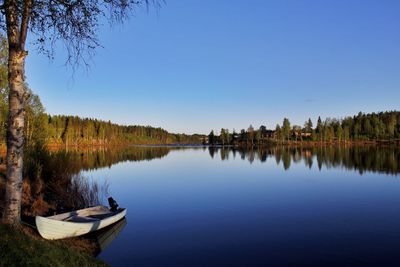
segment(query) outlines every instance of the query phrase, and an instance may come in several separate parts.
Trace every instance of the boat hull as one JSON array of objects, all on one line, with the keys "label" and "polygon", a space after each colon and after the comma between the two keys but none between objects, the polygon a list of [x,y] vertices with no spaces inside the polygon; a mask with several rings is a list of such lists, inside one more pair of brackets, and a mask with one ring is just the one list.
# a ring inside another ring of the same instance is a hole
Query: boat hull
[{"label": "boat hull", "polygon": [[39,233],[43,238],[53,240],[74,237],[86,234],[101,229],[110,225],[120,220],[126,216],[126,209],[122,209],[111,216],[106,218],[94,221],[80,222],[57,220],[50,217],[46,217],[36,216],[36,223],[37,229]]}]

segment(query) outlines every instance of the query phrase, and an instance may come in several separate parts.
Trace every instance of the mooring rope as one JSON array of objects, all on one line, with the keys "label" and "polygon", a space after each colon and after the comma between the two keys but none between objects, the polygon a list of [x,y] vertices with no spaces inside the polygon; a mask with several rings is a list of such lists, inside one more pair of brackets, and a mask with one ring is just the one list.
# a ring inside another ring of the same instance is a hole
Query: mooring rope
[{"label": "mooring rope", "polygon": [[28,223],[21,220],[20,219],[20,223],[27,226],[31,227],[35,229],[37,229],[36,225],[33,225]]}]

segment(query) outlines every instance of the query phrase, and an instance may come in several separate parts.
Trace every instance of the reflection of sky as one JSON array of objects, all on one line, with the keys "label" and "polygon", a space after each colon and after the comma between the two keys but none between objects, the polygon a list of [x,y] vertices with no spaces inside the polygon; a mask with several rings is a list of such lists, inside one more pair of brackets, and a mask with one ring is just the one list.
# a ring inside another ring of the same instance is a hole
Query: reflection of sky
[{"label": "reflection of sky", "polygon": [[297,165],[293,160],[288,171],[284,171],[282,163],[276,166],[275,157],[268,158],[266,164],[256,160],[251,164],[231,154],[229,160],[221,161],[218,153],[211,159],[207,150],[171,151],[166,158],[157,160],[116,164],[110,169],[102,169],[97,172],[91,172],[90,176],[109,179],[111,193],[120,205],[128,208],[128,224],[122,233],[100,257],[116,266],[124,266],[128,261],[134,266],[201,266],[202,262],[205,266],[241,266],[245,263],[261,264],[296,261],[309,263],[322,261],[326,257],[338,260],[347,260],[352,257],[363,257],[372,261],[379,258],[382,251],[378,248],[373,254],[367,255],[374,242],[386,247],[386,260],[393,260],[392,252],[398,247],[391,243],[397,240],[393,236],[400,237],[398,205],[400,186],[398,179],[392,176],[369,173],[362,175],[356,172],[335,168],[318,170],[316,163],[310,171],[301,160]]}]

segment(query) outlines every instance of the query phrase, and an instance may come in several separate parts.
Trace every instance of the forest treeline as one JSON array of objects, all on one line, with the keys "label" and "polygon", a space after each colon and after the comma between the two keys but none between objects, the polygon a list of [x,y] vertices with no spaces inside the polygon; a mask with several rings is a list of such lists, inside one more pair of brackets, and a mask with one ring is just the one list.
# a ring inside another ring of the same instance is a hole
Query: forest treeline
[{"label": "forest treeline", "polygon": [[[26,109],[26,144],[29,145],[36,142],[39,142],[50,145],[64,145],[69,146],[74,145],[78,146],[83,145],[98,145],[121,144],[199,144],[203,142],[204,136],[200,135],[196,135],[178,134],[170,133],[163,129],[149,126],[140,126],[136,125],[130,126],[120,125],[110,122],[88,118],[81,118],[77,116],[55,115],[53,116],[45,113],[43,106],[40,101],[39,97],[31,92],[31,96]],[[6,136],[7,110],[7,95],[5,88],[1,92],[0,107],[0,141],[5,144]]]},{"label": "forest treeline", "polygon": [[238,133],[234,130],[230,133],[228,129],[222,128],[219,135],[215,135],[213,129],[208,136],[208,140],[211,145],[242,145],[249,146],[278,143],[286,143],[307,141],[312,142],[339,143],[354,142],[395,142],[399,143],[400,137],[400,112],[396,111],[387,111],[389,112],[370,113],[366,114],[361,112],[352,117],[347,117],[343,119],[336,119],[328,118],[323,121],[319,116],[316,124],[314,128],[311,118],[305,122],[303,126],[295,125],[292,126],[288,118],[284,118],[282,125],[277,124],[274,130],[267,129],[263,124],[256,130],[251,124],[247,130],[243,129]]},{"label": "forest treeline", "polygon": [[[31,107],[27,108],[28,114],[26,122],[26,144],[40,141],[50,145],[97,145],[120,144],[200,144],[202,141],[202,135],[172,134],[161,128],[156,128],[149,126],[126,126],[100,120],[88,118],[82,118],[75,116],[58,115],[54,116],[44,113],[38,113],[32,112]],[[5,128],[6,116],[1,116],[1,126],[0,137],[2,142],[5,142],[6,134]]]}]

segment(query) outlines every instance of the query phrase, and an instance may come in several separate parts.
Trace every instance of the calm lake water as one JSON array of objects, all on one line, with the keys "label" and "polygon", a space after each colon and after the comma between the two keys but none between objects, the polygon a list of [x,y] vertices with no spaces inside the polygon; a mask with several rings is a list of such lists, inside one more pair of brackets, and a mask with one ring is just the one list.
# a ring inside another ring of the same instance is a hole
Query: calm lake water
[{"label": "calm lake water", "polygon": [[110,193],[120,205],[128,209],[126,221],[118,230],[115,238],[97,257],[114,266],[321,266],[400,266],[400,180],[398,175],[400,167],[400,150],[392,148],[316,148],[312,149],[274,148],[263,150],[244,151],[228,149],[147,147],[137,147],[110,152],[104,151],[80,155],[83,162],[90,162],[83,167],[82,174],[101,183],[108,182]]}]

